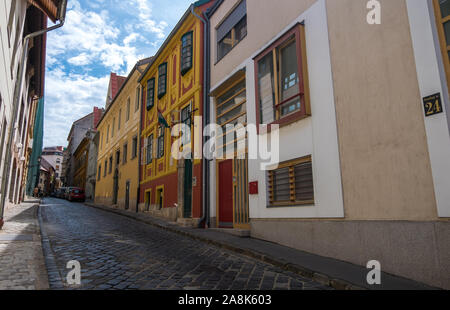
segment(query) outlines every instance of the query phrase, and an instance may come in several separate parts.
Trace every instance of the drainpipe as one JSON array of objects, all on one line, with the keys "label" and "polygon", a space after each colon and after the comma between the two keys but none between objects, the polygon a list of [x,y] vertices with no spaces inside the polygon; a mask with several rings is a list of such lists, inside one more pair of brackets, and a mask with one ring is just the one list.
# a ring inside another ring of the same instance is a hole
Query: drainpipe
[{"label": "drainpipe", "polygon": [[[209,108],[208,100],[209,88],[208,89],[209,76],[209,20],[205,13],[203,14],[204,18],[198,15],[195,11],[193,4],[191,7],[191,13],[196,17],[201,20],[204,25],[203,60],[204,60],[203,73],[203,130],[209,123]],[[209,200],[209,162],[203,155],[202,183],[202,206],[203,208],[202,217],[199,222],[199,228],[209,228],[209,210],[207,207]],[[203,146],[207,143],[206,139],[203,135]]]},{"label": "drainpipe", "polygon": [[54,26],[29,34],[25,37],[23,42],[21,59],[18,65],[20,69],[19,74],[16,80],[13,101],[13,111],[8,134],[8,140],[6,148],[5,163],[4,169],[3,169],[1,190],[2,196],[0,202],[0,223],[4,222],[3,221],[4,209],[5,205],[7,184],[9,183],[9,173],[11,162],[12,152],[11,148],[13,140],[17,118],[18,110],[21,94],[21,88],[25,73],[28,48],[30,39],[40,36],[63,26],[65,22],[66,9],[67,5],[67,0],[63,0],[61,4],[60,10],[58,18],[60,23]]},{"label": "drainpipe", "polygon": [[[139,133],[138,139],[139,143],[139,147],[138,170],[138,181],[136,205],[136,213],[139,213],[140,191],[141,189],[141,171],[142,167],[141,166],[142,160],[141,155],[142,157],[142,152],[141,137],[142,133],[143,115],[144,111],[143,104],[140,105],[140,106],[140,112]],[[141,90],[142,92],[140,97],[142,102],[143,103],[144,103],[143,97],[144,95],[144,89],[141,85]],[[139,65],[137,65],[138,70],[140,73],[139,69]]]}]

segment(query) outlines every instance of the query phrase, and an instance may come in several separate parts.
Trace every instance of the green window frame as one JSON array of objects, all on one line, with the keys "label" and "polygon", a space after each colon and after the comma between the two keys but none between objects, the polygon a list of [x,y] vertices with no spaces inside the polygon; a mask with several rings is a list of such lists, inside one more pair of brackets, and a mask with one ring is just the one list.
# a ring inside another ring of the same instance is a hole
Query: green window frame
[{"label": "green window frame", "polygon": [[152,134],[147,138],[147,142],[146,159],[146,163],[147,165],[151,163],[152,163],[153,157],[153,134]]},{"label": "green window frame", "polygon": [[158,67],[158,99],[161,99],[166,94],[167,90],[167,62],[162,64]]},{"label": "green window frame", "polygon": [[147,81],[147,102],[146,107],[148,112],[149,111],[153,108],[154,104],[154,96],[155,82],[155,78],[152,78]]},{"label": "green window frame", "polygon": [[164,157],[164,151],[165,133],[165,127],[161,126],[158,129],[158,144],[157,146],[158,150],[158,154],[157,154],[159,159]]},{"label": "green window frame", "polygon": [[181,51],[181,58],[180,62],[181,74],[183,76],[188,72],[189,72],[193,65],[193,31],[190,31],[182,36],[181,40],[182,44]]}]

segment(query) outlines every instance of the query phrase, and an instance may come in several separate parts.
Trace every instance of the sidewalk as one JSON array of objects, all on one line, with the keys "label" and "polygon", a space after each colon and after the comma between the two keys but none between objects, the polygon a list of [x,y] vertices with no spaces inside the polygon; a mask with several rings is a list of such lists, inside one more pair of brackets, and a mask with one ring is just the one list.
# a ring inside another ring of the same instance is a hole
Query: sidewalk
[{"label": "sidewalk", "polygon": [[134,213],[127,211],[114,209],[89,203],[86,203],[87,206],[94,207],[109,212],[115,213],[130,218],[198,240],[211,244],[248,256],[255,258],[306,277],[312,278],[316,281],[340,290],[359,289],[400,290],[422,290],[437,289],[421,283],[382,272],[381,275],[381,285],[371,286],[366,282],[366,277],[369,270],[361,266],[309,253],[262,240],[251,238],[243,238],[211,229],[201,229],[180,227],[174,223],[170,223],[150,216],[142,213]]},{"label": "sidewalk", "polygon": [[2,230],[0,230],[0,290],[40,290],[49,288],[47,275],[41,243],[40,230],[37,215],[39,204],[39,200],[33,198],[29,198],[19,205],[9,207],[5,209],[4,216],[4,225]]}]

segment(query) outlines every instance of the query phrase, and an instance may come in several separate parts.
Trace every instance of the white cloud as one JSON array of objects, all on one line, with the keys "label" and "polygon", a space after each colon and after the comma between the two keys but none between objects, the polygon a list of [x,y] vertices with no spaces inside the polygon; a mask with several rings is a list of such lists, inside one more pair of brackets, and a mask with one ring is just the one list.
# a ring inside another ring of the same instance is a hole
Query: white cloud
[{"label": "white cloud", "polygon": [[92,76],[67,73],[60,69],[56,69],[47,73],[46,82],[46,88],[51,91],[47,91],[45,115],[45,139],[44,143],[46,146],[53,145],[67,145],[66,138],[74,121],[92,112],[94,106],[100,107],[104,107],[109,80],[109,75],[97,78]]},{"label": "white cloud", "polygon": [[135,0],[135,4],[137,4],[138,8],[140,24],[137,26],[144,31],[149,32],[156,34],[158,39],[163,39],[165,36],[165,30],[169,24],[164,21],[157,23],[152,17],[152,4],[147,0]]},{"label": "white cloud", "polygon": [[90,56],[86,53],[82,53],[79,55],[68,59],[68,62],[73,65],[79,66],[83,66],[89,64],[91,61],[92,57]]},{"label": "white cloud", "polygon": [[68,51],[80,53],[76,56],[67,60],[71,65],[83,66],[88,65],[97,60],[110,70],[118,70],[125,64],[128,68],[135,65],[123,62],[138,59],[136,47],[130,45],[136,37],[134,36],[129,36],[123,41],[124,45],[120,47],[116,42],[120,34],[120,30],[114,26],[110,20],[106,11],[100,13],[83,11],[78,2],[74,1],[72,5],[72,9],[67,12],[67,19],[66,23],[59,32],[50,33],[48,42],[48,53],[49,57],[64,56]]}]

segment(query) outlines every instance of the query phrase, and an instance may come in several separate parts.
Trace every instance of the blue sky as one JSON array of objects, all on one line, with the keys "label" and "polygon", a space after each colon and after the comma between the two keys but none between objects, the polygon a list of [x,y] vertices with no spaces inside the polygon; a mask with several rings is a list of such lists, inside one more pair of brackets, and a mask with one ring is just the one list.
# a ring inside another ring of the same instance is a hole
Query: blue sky
[{"label": "blue sky", "polygon": [[66,23],[63,27],[48,34],[47,45],[47,57],[45,103],[44,146],[67,145],[67,136],[74,121],[92,112],[94,106],[104,107],[110,72],[115,72],[125,77],[133,67],[137,60],[154,55],[172,29],[194,0],[69,0],[66,19]]}]

